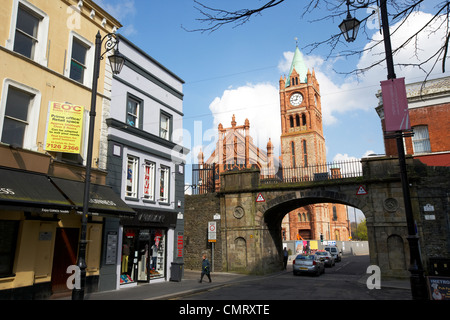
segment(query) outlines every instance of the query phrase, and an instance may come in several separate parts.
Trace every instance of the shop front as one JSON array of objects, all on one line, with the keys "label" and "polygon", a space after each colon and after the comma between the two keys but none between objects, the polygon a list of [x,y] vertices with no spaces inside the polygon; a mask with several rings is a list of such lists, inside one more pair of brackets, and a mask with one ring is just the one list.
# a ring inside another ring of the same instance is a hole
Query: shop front
[{"label": "shop front", "polygon": [[174,242],[168,238],[173,236],[173,230],[176,224],[176,213],[168,211],[159,211],[133,208],[138,213],[133,219],[125,218],[121,218],[122,231],[120,265],[120,274],[119,279],[120,287],[135,285],[139,283],[148,283],[154,281],[165,281],[167,278],[168,267],[172,259],[168,249],[168,243]]},{"label": "shop front", "polygon": [[[79,211],[82,207],[83,182],[52,177],[44,173],[34,172],[12,168],[0,167],[1,182],[0,191],[0,299],[45,299],[53,294],[69,291],[67,284],[67,268],[76,263],[81,223]],[[92,184],[90,195],[89,219],[87,225],[87,235],[88,245],[86,257],[87,268],[87,292],[96,291],[98,279],[103,223],[103,215],[108,216],[135,215],[134,211],[130,208],[107,186]]]}]

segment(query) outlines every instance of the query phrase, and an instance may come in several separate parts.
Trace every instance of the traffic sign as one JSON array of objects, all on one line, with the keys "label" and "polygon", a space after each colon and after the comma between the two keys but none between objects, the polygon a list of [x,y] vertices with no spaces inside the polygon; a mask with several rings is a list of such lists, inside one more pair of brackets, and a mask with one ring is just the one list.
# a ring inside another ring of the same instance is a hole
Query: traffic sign
[{"label": "traffic sign", "polygon": [[259,193],[257,197],[256,202],[265,202],[265,200],[261,193]]},{"label": "traffic sign", "polygon": [[357,189],[356,195],[366,195],[368,194],[364,187],[362,186],[363,185],[359,186],[358,191]]},{"label": "traffic sign", "polygon": [[208,242],[216,242],[216,223],[215,221],[212,221],[208,222]]}]

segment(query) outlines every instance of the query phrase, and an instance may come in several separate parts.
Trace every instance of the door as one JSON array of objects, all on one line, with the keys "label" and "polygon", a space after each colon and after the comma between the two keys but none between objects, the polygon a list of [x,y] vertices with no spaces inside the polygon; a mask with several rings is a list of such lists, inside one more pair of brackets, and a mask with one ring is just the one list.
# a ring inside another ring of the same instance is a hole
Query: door
[{"label": "door", "polygon": [[66,282],[70,274],[67,273],[67,268],[71,265],[75,265],[77,261],[77,257],[79,237],[79,228],[57,228],[56,233],[54,254],[52,272],[52,293],[58,293],[70,290],[67,287]]}]

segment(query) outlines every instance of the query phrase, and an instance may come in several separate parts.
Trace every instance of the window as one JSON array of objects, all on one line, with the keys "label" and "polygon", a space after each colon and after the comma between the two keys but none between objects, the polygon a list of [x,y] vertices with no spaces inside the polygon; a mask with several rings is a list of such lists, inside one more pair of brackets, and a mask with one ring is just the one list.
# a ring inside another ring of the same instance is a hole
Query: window
[{"label": "window", "polygon": [[160,118],[160,137],[167,140],[170,140],[171,120],[171,117],[168,115],[164,113],[161,113]]},{"label": "window", "polygon": [[333,206],[333,218],[332,219],[333,221],[337,221],[337,215],[336,206]]},{"label": "window", "polygon": [[303,158],[304,156],[304,165],[305,167],[309,165],[308,164],[307,149],[306,140],[302,140]]},{"label": "window", "polygon": [[146,161],[144,165],[144,178],[143,195],[144,199],[154,201],[154,196],[155,174],[155,163],[148,161]]},{"label": "window", "polygon": [[295,147],[294,142],[291,142],[291,149],[292,163],[292,167],[296,167],[295,152]]},{"label": "window", "polygon": [[31,94],[13,87],[9,87],[6,102],[2,132],[1,141],[8,144],[23,147],[24,145],[25,135],[29,122],[29,111],[32,100],[33,102],[34,95]]},{"label": "window", "polygon": [[290,125],[290,127],[293,128],[294,126],[294,119],[292,115],[289,117]]},{"label": "window", "polygon": [[85,73],[86,68],[87,70],[86,64],[86,60],[88,48],[80,41],[74,36],[72,46],[72,50],[70,66],[70,78],[81,83],[84,83]]},{"label": "window", "polygon": [[47,65],[46,55],[49,24],[49,18],[45,13],[28,1],[20,0],[12,0],[12,16],[9,37],[6,42],[6,48],[16,52],[43,65]]},{"label": "window", "polygon": [[162,166],[161,165],[160,174],[160,186],[159,201],[168,203],[169,201],[169,186],[170,168]]},{"label": "window", "polygon": [[126,176],[127,174],[126,183],[126,190],[125,195],[126,197],[137,198],[138,175],[138,158],[132,157],[133,156],[128,156],[127,165],[127,171]]},{"label": "window", "polygon": [[13,275],[13,269],[17,236],[18,229],[19,225],[19,221],[12,221],[0,220],[0,277],[5,277]]},{"label": "window", "polygon": [[300,126],[300,118],[298,114],[296,116],[296,126]]},{"label": "window", "polygon": [[302,125],[305,126],[306,126],[306,116],[303,112],[302,117]]},{"label": "window", "polygon": [[21,6],[19,6],[17,16],[16,30],[15,32],[14,51],[19,53],[31,59],[34,59],[35,53],[35,48],[38,41],[37,37],[38,33],[39,24],[41,19],[32,13]]},{"label": "window", "polygon": [[414,134],[412,138],[414,153],[414,154],[431,152],[431,148],[430,144],[428,128],[427,126],[415,126],[417,127],[413,127],[413,130]]},{"label": "window", "polygon": [[126,121],[127,125],[128,125],[135,127],[139,127],[139,114],[141,107],[141,102],[129,96],[127,99],[127,108]]}]

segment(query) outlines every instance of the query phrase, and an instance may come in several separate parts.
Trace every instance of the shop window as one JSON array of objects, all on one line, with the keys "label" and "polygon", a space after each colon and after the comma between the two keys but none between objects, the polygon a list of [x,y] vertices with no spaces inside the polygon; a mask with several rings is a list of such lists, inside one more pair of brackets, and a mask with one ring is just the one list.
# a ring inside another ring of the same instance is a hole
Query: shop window
[{"label": "shop window", "polygon": [[123,233],[120,285],[139,282],[147,282],[152,279],[163,278],[166,270],[165,265],[165,240],[165,230],[159,229],[125,228]]},{"label": "shop window", "polygon": [[145,200],[155,201],[154,197],[155,175],[156,167],[155,163],[148,161],[146,161],[144,165],[144,177],[143,196]]},{"label": "shop window", "polygon": [[138,176],[138,162],[139,162],[138,158],[130,156],[129,155],[127,159],[126,188],[125,197],[137,198]]},{"label": "shop window", "polygon": [[168,203],[169,201],[169,186],[170,172],[170,168],[162,166],[161,165],[160,172],[160,187],[159,200],[157,200],[161,202]]},{"label": "shop window", "polygon": [[0,220],[0,277],[5,277],[13,275],[13,269],[17,238],[19,223],[18,221],[12,221]]}]

